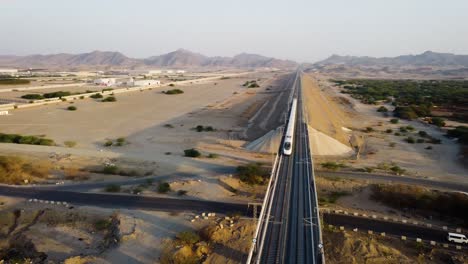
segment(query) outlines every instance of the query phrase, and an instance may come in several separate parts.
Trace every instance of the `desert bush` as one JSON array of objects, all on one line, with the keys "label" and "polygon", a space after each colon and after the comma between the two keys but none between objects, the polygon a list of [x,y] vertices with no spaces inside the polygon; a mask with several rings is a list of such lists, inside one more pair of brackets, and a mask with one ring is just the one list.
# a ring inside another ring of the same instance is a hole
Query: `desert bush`
[{"label": "desert bush", "polygon": [[121,190],[121,189],[120,185],[114,184],[110,184],[106,186],[105,191],[108,192],[120,192]]},{"label": "desert bush", "polygon": [[399,175],[403,175],[406,171],[406,170],[396,165],[395,165],[391,167],[390,168],[390,169],[394,174]]},{"label": "desert bush", "polygon": [[26,99],[33,100],[37,100],[44,99],[44,95],[43,97],[41,94],[28,94],[21,96],[21,98]]},{"label": "desert bush", "polygon": [[16,134],[6,134],[0,133],[0,143],[9,143],[24,144],[39,145],[52,146],[56,144],[53,140],[41,137],[33,136],[24,136]]},{"label": "desert bush", "polygon": [[97,99],[103,98],[103,95],[99,93],[97,93],[92,95],[91,94],[90,98]]},{"label": "desert bush", "polygon": [[78,144],[74,141],[66,141],[65,140],[64,145],[70,148],[72,148],[76,146]]},{"label": "desert bush", "polygon": [[119,170],[119,167],[115,165],[107,165],[109,166],[105,166],[100,172],[104,174],[118,174]]},{"label": "desert bush", "polygon": [[396,124],[399,123],[399,119],[393,118],[394,119],[390,119],[390,121],[392,124]]},{"label": "desert bush", "polygon": [[184,231],[177,234],[176,237],[179,242],[185,245],[189,245],[190,246],[195,244],[200,241],[200,237],[197,233],[189,231]]},{"label": "desert bush", "polygon": [[416,140],[416,143],[424,143],[425,141],[426,140],[420,138]]},{"label": "desert bush", "polygon": [[187,157],[200,157],[201,155],[201,153],[197,150],[193,148],[192,149],[188,149],[184,150],[184,155]]},{"label": "desert bush", "polygon": [[368,132],[372,132],[375,130],[371,127],[366,127],[365,132],[370,133]]},{"label": "desert bush", "polygon": [[117,101],[115,97],[113,96],[109,96],[104,99],[100,101],[102,102],[113,102]]},{"label": "desert bush", "polygon": [[47,161],[38,161],[34,162],[20,157],[14,156],[0,156],[0,182],[10,184],[24,184],[26,179],[30,183],[36,181],[34,180],[39,178],[42,179],[49,177],[49,173],[52,168],[52,164]]},{"label": "desert bush", "polygon": [[165,182],[160,182],[158,186],[158,193],[166,193],[170,191],[171,190],[170,185],[169,183]]},{"label": "desert bush", "polygon": [[117,138],[116,143],[117,141],[116,145],[118,146],[121,146],[125,144],[126,143],[126,139],[123,137],[119,137],[121,138]]},{"label": "desert bush", "polygon": [[416,141],[413,137],[409,136],[411,137],[407,137],[405,140],[406,142],[412,144],[416,143]]},{"label": "desert bush", "polygon": [[179,190],[178,192],[177,190],[177,195],[182,196],[186,195],[188,192],[187,190]]},{"label": "desert bush", "polygon": [[56,91],[58,92],[45,93],[42,95],[46,98],[58,98],[56,97],[60,98],[64,96],[68,96],[72,94],[71,93],[67,91]]},{"label": "desert bush", "polygon": [[393,130],[391,129],[386,129],[386,133],[390,133],[389,134],[393,132]]},{"label": "desert bush", "polygon": [[423,137],[427,137],[428,135],[428,133],[424,131],[420,131],[418,132],[419,136]]},{"label": "desert bush", "polygon": [[[458,192],[445,192],[433,190],[429,190],[421,187],[412,185],[394,184],[390,185],[384,184],[379,184],[371,186],[371,198],[398,209],[407,208],[412,209],[412,211],[425,216],[431,216],[437,214],[443,218],[450,217],[456,217],[462,220],[468,219],[468,197],[466,194]],[[465,226],[468,224],[465,220],[464,222]]]},{"label": "desert bush", "polygon": [[258,163],[251,163],[244,166],[239,166],[237,167],[237,171],[239,178],[241,181],[252,185],[255,184],[263,184],[267,181],[268,172],[260,166],[262,165]]},{"label": "desert bush", "polygon": [[104,146],[109,147],[113,145],[113,141],[111,140],[107,140],[104,144]]},{"label": "desert bush", "polygon": [[217,154],[211,153],[206,157],[213,159],[217,158],[220,156]]},{"label": "desert bush", "polygon": [[111,223],[110,219],[101,219],[94,222],[94,228],[98,231],[103,231],[109,228],[111,224]]},{"label": "desert bush", "polygon": [[173,90],[169,90],[164,93],[168,95],[183,94],[184,92],[184,91],[180,89],[171,89]]},{"label": "desert bush", "polygon": [[445,125],[445,120],[439,117],[433,117],[432,116],[431,121],[430,123],[437,126],[438,127],[444,127]]},{"label": "desert bush", "polygon": [[388,112],[388,109],[384,106],[380,106],[377,110],[377,112]]},{"label": "desert bush", "polygon": [[0,79],[0,85],[16,85],[29,84],[30,82],[29,80],[14,78],[4,78]]},{"label": "desert bush", "polygon": [[335,162],[323,162],[325,163],[321,163],[321,165],[323,168],[335,171],[339,169],[347,167],[344,164]]},{"label": "desert bush", "polygon": [[77,109],[78,108],[74,106],[70,106],[66,108],[70,111],[76,111]]}]

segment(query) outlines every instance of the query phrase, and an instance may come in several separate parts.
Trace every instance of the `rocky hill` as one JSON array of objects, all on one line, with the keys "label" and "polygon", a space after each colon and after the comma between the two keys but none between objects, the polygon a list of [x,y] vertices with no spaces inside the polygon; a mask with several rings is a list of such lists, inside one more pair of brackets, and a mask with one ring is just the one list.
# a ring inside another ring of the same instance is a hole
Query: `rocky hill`
[{"label": "rocky hill", "polygon": [[243,53],[232,57],[210,57],[197,53],[182,49],[177,50],[166,54],[140,59],[130,58],[119,52],[110,52],[94,51],[89,53],[77,54],[69,54],[63,53],[59,54],[45,55],[13,56],[0,56],[0,67],[40,68],[66,68],[89,67],[98,67],[102,68],[119,67],[134,68],[143,67],[166,67],[189,68],[212,67],[241,68],[256,68],[260,67],[283,68],[292,68],[297,66],[296,62],[272,58],[254,54]]}]

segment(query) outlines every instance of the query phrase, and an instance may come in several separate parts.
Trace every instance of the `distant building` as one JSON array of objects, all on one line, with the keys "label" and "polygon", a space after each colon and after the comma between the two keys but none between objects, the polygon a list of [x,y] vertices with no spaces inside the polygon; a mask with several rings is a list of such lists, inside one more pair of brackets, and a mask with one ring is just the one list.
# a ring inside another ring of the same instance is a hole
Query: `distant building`
[{"label": "distant building", "polygon": [[160,85],[160,81],[158,80],[154,80],[146,79],[136,80],[132,79],[126,83],[128,84],[126,85],[133,86],[147,86]]},{"label": "distant building", "polygon": [[0,67],[0,75],[16,75],[18,74],[18,70],[16,69],[7,69],[3,68],[2,70]]},{"label": "distant building", "polygon": [[0,111],[0,116],[3,115],[9,115],[9,112],[5,110],[6,111]]},{"label": "distant building", "polygon": [[95,79],[94,82],[95,85],[106,86],[112,86],[116,84],[116,79],[114,78],[102,78],[100,79]]},{"label": "distant building", "polygon": [[157,75],[162,74],[162,70],[149,70],[148,73],[148,75]]},{"label": "distant building", "polygon": [[184,70],[177,70],[176,73],[179,74],[183,74],[187,72]]},{"label": "distant building", "polygon": [[168,74],[172,74],[175,72],[172,70],[167,70],[166,73]]}]

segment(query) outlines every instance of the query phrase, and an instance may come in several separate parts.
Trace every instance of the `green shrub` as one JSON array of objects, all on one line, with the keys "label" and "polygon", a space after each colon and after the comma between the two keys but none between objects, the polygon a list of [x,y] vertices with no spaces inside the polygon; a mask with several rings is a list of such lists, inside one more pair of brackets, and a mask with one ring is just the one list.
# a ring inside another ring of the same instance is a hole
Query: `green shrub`
[{"label": "green shrub", "polygon": [[74,141],[66,141],[65,140],[64,145],[70,148],[72,148],[76,146],[78,144]]},{"label": "green shrub", "polygon": [[454,129],[450,130],[447,131],[447,136],[454,138],[457,138],[460,143],[464,144],[468,144],[468,126],[458,126]]},{"label": "green shrub", "polygon": [[109,166],[105,166],[100,172],[104,174],[109,174],[114,175],[119,174],[119,168],[115,165],[107,165]]},{"label": "green shrub", "polygon": [[110,184],[106,186],[105,191],[108,192],[120,192],[121,190],[121,189],[120,185],[114,184]]},{"label": "green shrub", "polygon": [[366,127],[365,132],[370,133],[368,132],[372,132],[375,130],[371,127]]},{"label": "green shrub", "polygon": [[109,147],[113,145],[113,142],[111,140],[107,140],[104,144],[105,147]]},{"label": "green shrub", "polygon": [[437,126],[438,127],[443,127],[445,126],[445,122],[444,119],[443,119],[439,117],[435,117],[431,118],[431,124],[433,124]]},{"label": "green shrub", "polygon": [[18,85],[29,84],[30,82],[29,80],[14,78],[2,78],[4,79],[0,79],[0,85]]},{"label": "green shrub", "polygon": [[406,127],[401,127],[399,128],[400,132],[404,133],[408,132],[408,131]]},{"label": "green shrub", "polygon": [[213,159],[217,158],[220,156],[217,154],[211,153],[206,157]]},{"label": "green shrub", "polygon": [[419,138],[421,139],[417,139],[416,142],[419,143],[424,143],[425,141],[426,140]]},{"label": "green shrub", "polygon": [[103,95],[99,93],[97,93],[90,96],[90,97],[94,99],[98,99],[103,98]]},{"label": "green shrub", "polygon": [[394,118],[389,121],[393,124],[395,124],[399,123],[399,119]]},{"label": "green shrub", "polygon": [[377,112],[388,112],[388,109],[384,106],[380,106],[377,110]]},{"label": "green shrub", "polygon": [[170,191],[171,190],[170,185],[169,183],[165,182],[160,182],[158,186],[158,193],[166,193]]},{"label": "green shrub", "polygon": [[43,97],[41,94],[28,94],[21,96],[21,98],[26,99],[33,100],[37,100],[44,99],[44,95]]},{"label": "green shrub", "polygon": [[105,230],[109,228],[111,224],[111,221],[108,219],[100,219],[102,220],[97,220],[94,224],[94,226],[96,230],[101,231]]},{"label": "green shrub", "polygon": [[188,149],[184,150],[184,155],[187,157],[200,157],[201,155],[201,153],[197,150],[193,148],[192,149]]},{"label": "green shrub", "polygon": [[423,137],[427,137],[428,135],[428,133],[424,131],[420,131],[418,132],[419,136]]},{"label": "green shrub", "polygon": [[448,217],[456,217],[462,220],[466,226],[466,219],[468,219],[468,197],[466,194],[459,192],[446,192],[426,189],[415,185],[391,184],[371,185],[371,198],[398,209],[407,208],[412,212],[428,217],[441,216],[444,220]]},{"label": "green shrub", "polygon": [[185,245],[192,246],[199,242],[200,240],[200,236],[197,234],[193,232],[189,231],[183,231],[176,235],[177,240],[181,243]]},{"label": "green shrub", "polygon": [[409,125],[410,126],[406,126],[406,129],[409,131],[414,131],[414,127]]},{"label": "green shrub", "polygon": [[406,170],[400,167],[395,165],[395,166],[390,167],[390,170],[397,175],[403,175],[406,171]]},{"label": "green shrub", "polygon": [[347,167],[343,164],[334,162],[323,162],[325,163],[321,163],[321,165],[323,168],[335,171],[339,169]]},{"label": "green shrub", "polygon": [[43,96],[46,98],[60,98],[62,97],[71,95],[71,93],[67,91],[56,91],[58,92],[45,93]]},{"label": "green shrub", "polygon": [[177,191],[177,193],[178,196],[183,196],[187,194],[189,192],[186,190],[181,190]]},{"label": "green shrub", "polygon": [[168,95],[182,94],[185,92],[179,89],[171,89],[173,90],[169,90],[164,93]]},{"label": "green shrub", "polygon": [[70,111],[76,111],[77,109],[77,107],[73,106],[69,106],[67,109]]},{"label": "green shrub", "polygon": [[388,129],[387,128],[386,133],[390,133],[389,134],[393,132],[393,130],[392,129]]},{"label": "green shrub", "polygon": [[416,141],[413,137],[409,136],[411,137],[407,137],[405,140],[407,143],[414,144]]},{"label": "green shrub", "polygon": [[102,102],[113,102],[117,101],[115,97],[113,96],[109,96],[104,99],[100,101]]},{"label": "green shrub", "polygon": [[268,174],[268,172],[261,167],[261,164],[257,163],[251,163],[244,166],[239,166],[237,167],[237,171],[239,178],[241,181],[252,185],[255,184],[264,184],[266,181]]},{"label": "green shrub", "polygon": [[396,145],[396,143],[392,142],[390,143],[389,144],[390,147],[395,147]]},{"label": "green shrub", "polygon": [[45,138],[34,136],[24,136],[16,134],[6,134],[0,133],[0,143],[9,143],[24,144],[39,145],[52,146],[56,144],[53,140]]}]

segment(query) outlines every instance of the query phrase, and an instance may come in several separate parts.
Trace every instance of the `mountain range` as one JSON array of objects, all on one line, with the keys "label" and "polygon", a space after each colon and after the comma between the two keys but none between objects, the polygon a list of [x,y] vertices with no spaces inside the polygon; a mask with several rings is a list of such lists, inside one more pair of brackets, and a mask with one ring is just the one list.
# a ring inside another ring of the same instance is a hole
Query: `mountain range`
[{"label": "mountain range", "polygon": [[233,57],[210,57],[183,49],[178,50],[165,54],[142,59],[130,58],[119,52],[95,51],[89,53],[75,54],[69,54],[65,53],[46,55],[12,56],[7,55],[5,56],[0,55],[0,66],[5,67],[36,68],[82,68],[86,67],[105,68],[111,68],[115,67],[122,68],[168,67],[187,68],[215,67],[220,68],[255,68],[259,67],[282,68],[292,68],[297,66],[297,63],[289,60],[282,60],[264,56],[253,54],[242,53]]},{"label": "mountain range", "polygon": [[360,57],[354,56],[347,56],[333,55],[322,61],[317,62],[313,65],[337,65],[339,64],[349,66],[392,66],[396,67],[409,66],[419,66],[458,67],[468,67],[468,55],[457,55],[449,53],[440,53],[429,51],[424,52],[424,53],[416,55],[405,55],[394,57],[384,57],[380,58],[364,56]]}]

